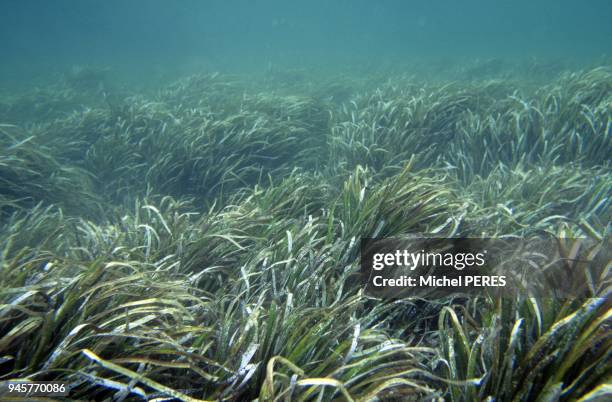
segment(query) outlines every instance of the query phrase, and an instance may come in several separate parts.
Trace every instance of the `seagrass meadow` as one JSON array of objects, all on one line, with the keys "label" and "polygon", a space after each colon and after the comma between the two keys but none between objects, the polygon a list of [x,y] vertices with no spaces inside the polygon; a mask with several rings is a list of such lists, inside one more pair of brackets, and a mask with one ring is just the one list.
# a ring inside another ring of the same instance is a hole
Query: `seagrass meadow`
[{"label": "seagrass meadow", "polygon": [[[0,380],[62,381],[71,385],[70,396],[39,400],[181,401],[603,401],[612,399],[610,263],[597,252],[611,245],[612,69],[608,61],[586,68],[540,63],[517,65],[487,59],[436,72],[430,66],[377,74],[353,72],[334,76],[303,70],[270,70],[256,77],[203,72],[154,86],[140,87],[115,84],[106,70],[82,67],[45,86],[0,94]],[[404,236],[416,233],[450,237],[556,236],[570,257],[578,254],[573,238],[588,238],[595,246],[567,268],[568,272],[589,272],[577,280],[587,284],[583,295],[570,300],[551,298],[409,298],[382,301],[365,295],[358,279],[360,238]]]}]

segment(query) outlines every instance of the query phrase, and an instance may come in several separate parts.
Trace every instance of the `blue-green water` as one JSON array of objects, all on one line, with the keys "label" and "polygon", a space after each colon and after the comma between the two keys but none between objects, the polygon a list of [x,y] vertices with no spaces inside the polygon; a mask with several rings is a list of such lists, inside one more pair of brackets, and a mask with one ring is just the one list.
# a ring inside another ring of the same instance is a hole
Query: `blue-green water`
[{"label": "blue-green water", "polygon": [[0,4],[0,48],[2,52],[1,72],[3,81],[27,79],[75,65],[101,65],[138,76],[168,72],[191,71],[200,67],[227,72],[261,71],[272,66],[287,68],[322,67],[340,70],[357,65],[367,69],[404,62],[439,60],[450,62],[460,59],[501,57],[510,59],[549,58],[580,63],[600,59],[610,54],[612,47],[612,3],[608,0],[498,0],[432,0],[317,0],[309,1],[279,0],[107,0],[3,0]]}]

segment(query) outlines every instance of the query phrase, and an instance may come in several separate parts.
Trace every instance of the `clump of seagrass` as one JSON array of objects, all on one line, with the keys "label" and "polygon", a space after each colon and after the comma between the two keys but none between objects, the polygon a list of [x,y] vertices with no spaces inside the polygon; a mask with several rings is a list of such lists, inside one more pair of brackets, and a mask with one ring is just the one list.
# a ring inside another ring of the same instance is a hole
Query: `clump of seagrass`
[{"label": "clump of seagrass", "polygon": [[488,236],[515,235],[528,236],[544,232],[555,233],[559,223],[571,223],[576,230],[583,222],[591,222],[597,225],[604,225],[611,220],[611,202],[612,181],[604,168],[585,168],[577,165],[547,166],[535,166],[529,169],[521,165],[511,169],[505,165],[501,164],[485,178],[478,176],[463,190],[463,195],[472,205],[467,216],[469,230]]},{"label": "clump of seagrass", "polygon": [[[134,93],[109,101],[98,83],[109,79],[92,71],[75,75],[73,82],[1,100],[0,121],[0,379],[63,380],[73,385],[71,399],[282,400],[427,400],[477,401],[592,400],[610,395],[605,381],[609,372],[609,276],[594,252],[577,262],[591,274],[583,279],[591,299],[580,301],[478,298],[376,300],[363,294],[358,277],[360,238],[426,234],[441,236],[524,236],[549,233],[573,253],[572,238],[587,237],[599,245],[608,242],[612,185],[610,173],[611,72],[607,67],[546,77],[557,65],[532,66],[542,72],[536,77],[521,78],[522,67],[497,59],[422,75],[428,82],[396,75],[353,74],[334,81],[301,71],[299,82],[256,81],[219,74],[202,74],[181,79],[152,94]],[[445,77],[464,77],[453,83],[439,81]]]},{"label": "clump of seagrass", "polygon": [[[537,400],[544,398],[551,400],[598,400],[607,394],[607,374],[610,369],[609,348],[605,346],[611,340],[609,309],[610,293],[602,277],[586,276],[582,280],[588,283],[588,292],[563,300],[548,297],[516,298],[505,297],[493,299],[477,298],[470,300],[467,306],[446,306],[439,316],[441,358],[437,366],[440,372],[449,382],[448,397],[454,401],[486,400],[493,397],[499,400]],[[597,258],[597,252],[589,251],[573,265],[588,266],[591,273],[605,273],[607,261]],[[559,240],[568,252],[575,253],[577,243],[572,237]],[[595,233],[595,242],[609,248],[609,239],[603,239],[601,234]],[[576,233],[566,232],[564,236],[576,237]],[[579,266],[570,266],[571,271],[579,271]]]},{"label": "clump of seagrass", "polygon": [[44,144],[37,136],[32,135],[16,126],[4,124],[0,126],[0,146],[3,150],[0,160],[0,215],[9,215],[14,212],[19,212],[30,209],[39,203],[59,205],[71,213],[78,214],[86,217],[90,217],[100,212],[99,198],[93,190],[92,176],[86,171],[77,167],[63,164],[56,158],[52,149]]}]

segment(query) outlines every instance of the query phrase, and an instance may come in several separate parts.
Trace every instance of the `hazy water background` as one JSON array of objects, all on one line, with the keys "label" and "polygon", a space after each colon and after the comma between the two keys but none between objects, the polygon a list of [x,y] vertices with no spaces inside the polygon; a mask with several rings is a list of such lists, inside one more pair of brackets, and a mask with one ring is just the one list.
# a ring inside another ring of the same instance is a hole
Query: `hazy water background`
[{"label": "hazy water background", "polygon": [[261,71],[271,67],[288,68],[312,67],[338,69],[358,66],[365,69],[417,60],[449,60],[500,57],[511,59],[532,58],[550,58],[582,63],[600,59],[610,54],[612,39],[612,1],[608,0],[334,0],[66,0],[1,0],[0,7],[1,82],[3,86],[35,82],[48,74],[64,71],[74,65],[105,66],[127,77],[157,77],[167,74],[183,73],[202,68],[227,72]]}]

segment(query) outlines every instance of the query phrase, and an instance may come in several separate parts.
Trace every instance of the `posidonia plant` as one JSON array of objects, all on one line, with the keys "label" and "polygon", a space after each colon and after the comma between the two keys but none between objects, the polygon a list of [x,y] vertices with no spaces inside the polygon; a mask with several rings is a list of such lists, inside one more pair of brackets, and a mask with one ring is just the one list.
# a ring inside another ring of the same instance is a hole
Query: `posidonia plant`
[{"label": "posidonia plant", "polygon": [[71,399],[118,400],[314,400],[593,401],[610,399],[610,293],[609,260],[593,252],[569,269],[590,274],[583,279],[589,292],[571,300],[517,298],[423,299],[378,300],[365,295],[358,279],[360,238],[426,234],[441,236],[553,236],[571,252],[573,238],[586,238],[605,249],[610,243],[612,74],[609,67],[560,74],[546,81],[526,80],[503,64],[487,61],[459,68],[453,83],[423,75],[429,82],[403,76],[322,78],[304,71],[301,83],[266,78],[260,86],[243,78],[210,73],[189,77],[150,93],[123,93],[101,99],[96,91],[76,91],[79,80],[64,83],[61,90],[41,90],[44,96],[28,93],[3,99],[0,113],[0,379],[60,380],[71,384]]}]

